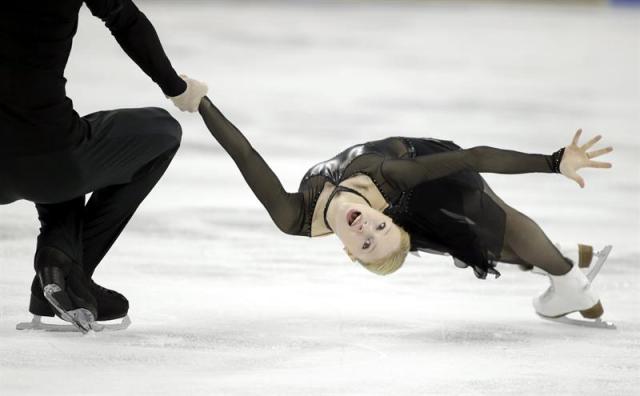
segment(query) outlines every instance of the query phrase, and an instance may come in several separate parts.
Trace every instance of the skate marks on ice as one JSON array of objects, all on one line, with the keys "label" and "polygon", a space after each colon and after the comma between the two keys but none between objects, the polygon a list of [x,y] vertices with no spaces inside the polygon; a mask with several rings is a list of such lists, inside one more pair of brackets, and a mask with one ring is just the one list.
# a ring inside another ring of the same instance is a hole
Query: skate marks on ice
[{"label": "skate marks on ice", "polygon": [[522,323],[515,325],[491,323],[476,321],[467,322],[465,321],[455,321],[444,324],[434,329],[428,329],[410,334],[405,334],[404,337],[427,343],[464,345],[471,346],[501,345],[504,346],[518,344],[525,345],[529,343],[533,337],[533,332],[523,328]]},{"label": "skate marks on ice", "polygon": [[[613,348],[629,337],[615,332],[604,343],[598,331],[568,326],[546,326],[525,308],[519,313],[505,313],[500,302],[488,309],[471,302],[458,312],[432,308],[407,307],[407,301],[394,292],[390,306],[379,306],[375,296],[364,296],[372,304],[362,304],[359,296],[343,295],[336,298],[342,302],[339,309],[334,301],[323,301],[338,293],[323,293],[324,286],[306,285],[313,293],[300,295],[291,285],[277,284],[255,290],[265,301],[242,303],[233,298],[220,299],[223,295],[231,296],[234,288],[240,296],[248,292],[238,281],[227,277],[224,281],[232,283],[223,288],[223,281],[200,284],[193,278],[195,292],[185,293],[181,298],[193,302],[195,294],[216,303],[170,316],[180,303],[168,302],[161,305],[142,299],[137,306],[143,314],[127,332],[103,333],[80,342],[70,334],[19,332],[7,334],[9,342],[0,350],[20,352],[18,362],[5,361],[2,369],[31,378],[67,367],[85,376],[95,369],[101,370],[102,382],[111,384],[95,394],[110,394],[122,380],[124,394],[142,392],[139,383],[147,383],[153,393],[170,394],[180,389],[192,394],[332,394],[342,391],[346,394],[429,394],[423,389],[432,389],[434,394],[487,394],[497,383],[503,389],[531,394],[519,379],[538,378],[546,371],[544,390],[556,394],[566,394],[572,387],[560,381],[566,374],[562,367],[574,364],[574,351],[588,357],[580,378],[585,379],[574,390],[597,389],[595,370],[603,370],[600,378],[613,379],[610,365],[597,356],[603,348]],[[625,394],[630,388],[629,380],[615,384],[602,394]],[[304,305],[281,309],[284,296],[297,294]],[[551,355],[543,369],[527,356],[540,356],[542,350]],[[492,373],[460,371],[460,367],[485,367],[491,361]],[[40,361],[43,353],[56,354],[55,364]],[[631,368],[632,359],[628,356],[620,359],[617,365]],[[170,281],[157,276],[157,289],[164,289]],[[354,283],[358,293],[372,293],[369,289]],[[599,342],[597,351],[590,351],[588,345]],[[421,300],[433,301],[432,295],[421,295]],[[553,384],[559,384],[560,393],[553,391]],[[203,387],[193,391],[191,383]],[[61,354],[52,349],[63,348],[65,353]],[[470,320],[460,320],[461,316],[474,317]],[[496,310],[495,315],[484,315],[491,310]],[[23,367],[39,367],[30,372]],[[79,392],[79,384],[70,389]]]}]

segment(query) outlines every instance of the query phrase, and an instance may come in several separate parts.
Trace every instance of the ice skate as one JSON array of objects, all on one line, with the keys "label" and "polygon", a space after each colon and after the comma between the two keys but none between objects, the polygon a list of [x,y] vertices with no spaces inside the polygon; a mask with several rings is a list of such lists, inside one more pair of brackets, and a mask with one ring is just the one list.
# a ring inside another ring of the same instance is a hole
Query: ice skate
[{"label": "ice skate", "polygon": [[[91,330],[96,332],[107,331],[125,330],[130,326],[131,321],[127,314],[129,305],[127,299],[119,293],[101,286],[91,280],[89,285],[90,291],[97,301],[97,317],[95,322],[91,325]],[[29,310],[33,315],[31,322],[21,322],[16,325],[16,330],[38,330],[64,332],[80,331],[73,325],[68,324],[52,323],[43,322],[42,317],[55,317],[55,312],[44,296],[38,277],[35,277],[32,283]],[[118,323],[114,319],[121,319]],[[103,323],[108,320],[111,323]]]},{"label": "ice skate", "polygon": [[[91,292],[96,298],[98,305],[98,312],[96,321],[91,322],[89,331],[95,332],[125,330],[130,326],[131,320],[127,314],[128,308],[128,301],[120,294],[116,292],[102,287],[91,281],[90,286]],[[47,301],[36,277],[32,285],[32,291],[29,310],[33,315],[31,322],[21,322],[16,325],[16,330],[32,330],[62,332],[78,332],[87,333],[74,324],[53,323],[43,322],[42,317],[54,317],[55,313]],[[113,320],[122,318],[119,322]],[[110,323],[104,323],[104,321],[110,321]]]},{"label": "ice skate", "polygon": [[598,274],[606,261],[609,255],[612,250],[612,245],[606,245],[603,249],[597,252],[593,253],[593,257],[597,258],[595,264],[588,266],[588,270],[586,271],[586,275],[590,282],[592,282]]},{"label": "ice skate", "polygon": [[92,280],[90,280],[90,290],[92,294],[96,299],[97,303],[97,321],[109,321],[122,318],[128,315],[129,303],[126,297],[116,291],[109,289],[99,285]]},{"label": "ice skate", "polygon": [[[537,314],[543,318],[563,323],[593,327],[615,329],[615,325],[600,319],[604,311],[598,294],[592,285],[592,281],[576,265],[567,273],[563,275],[548,275],[551,282],[550,287],[541,295],[532,301]],[[574,319],[566,316],[577,311],[587,320]],[[595,271],[594,276],[598,273]]]},{"label": "ice skate", "polygon": [[[89,289],[89,284],[80,267],[60,251],[54,248],[44,247],[39,250],[36,256],[35,264],[39,285],[42,289],[42,295],[46,301],[41,301],[35,306],[33,298],[30,304],[30,308],[36,308],[46,315],[54,314],[71,324],[84,333],[93,330],[97,313],[97,303]],[[32,283],[32,292],[35,287]]]},{"label": "ice skate", "polygon": [[555,318],[551,318],[540,315],[543,319],[559,323],[580,326],[597,328],[610,329],[615,330],[616,328],[615,324],[609,321],[602,320],[601,318],[597,318],[593,320],[576,319],[566,316]]},{"label": "ice skate", "polygon": [[[88,333],[81,330],[76,326],[71,324],[55,323],[42,322],[42,316],[35,314],[30,322],[21,322],[16,325],[16,330],[33,330],[59,332],[77,332]],[[91,331],[96,332],[125,330],[130,326],[131,321],[128,315],[123,317],[120,322],[107,323],[97,322],[93,322],[91,326]]]}]

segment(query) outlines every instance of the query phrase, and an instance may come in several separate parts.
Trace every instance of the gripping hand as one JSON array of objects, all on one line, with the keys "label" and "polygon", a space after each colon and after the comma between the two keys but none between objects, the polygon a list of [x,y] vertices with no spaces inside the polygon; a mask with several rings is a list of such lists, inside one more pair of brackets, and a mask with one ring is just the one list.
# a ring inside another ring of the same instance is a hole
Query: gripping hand
[{"label": "gripping hand", "polygon": [[177,96],[168,98],[182,111],[197,112],[201,99],[208,93],[208,88],[206,84],[200,81],[192,79],[185,75],[179,75],[186,82],[187,86],[186,90],[181,94]]}]

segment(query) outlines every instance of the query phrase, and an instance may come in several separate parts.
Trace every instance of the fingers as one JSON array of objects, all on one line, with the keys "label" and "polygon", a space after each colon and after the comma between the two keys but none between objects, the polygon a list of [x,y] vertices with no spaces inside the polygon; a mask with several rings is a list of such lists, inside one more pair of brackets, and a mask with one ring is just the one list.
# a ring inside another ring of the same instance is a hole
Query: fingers
[{"label": "fingers", "polygon": [[585,183],[583,178],[577,174],[575,174],[570,177],[570,178],[576,182],[581,188],[583,188],[585,187]]},{"label": "fingers", "polygon": [[612,166],[612,164],[608,162],[592,161],[587,162],[587,164],[588,167],[599,168],[611,168]]},{"label": "fingers", "polygon": [[601,140],[602,136],[601,135],[597,135],[579,148],[584,151],[585,151],[589,149],[596,143],[600,140]]},{"label": "fingers", "polygon": [[578,129],[575,134],[573,138],[572,143],[574,145],[578,145],[579,140],[582,133],[582,129]]},{"label": "fingers", "polygon": [[613,148],[611,147],[608,147],[601,149],[588,153],[587,154],[587,158],[591,159],[608,153],[613,151]]}]

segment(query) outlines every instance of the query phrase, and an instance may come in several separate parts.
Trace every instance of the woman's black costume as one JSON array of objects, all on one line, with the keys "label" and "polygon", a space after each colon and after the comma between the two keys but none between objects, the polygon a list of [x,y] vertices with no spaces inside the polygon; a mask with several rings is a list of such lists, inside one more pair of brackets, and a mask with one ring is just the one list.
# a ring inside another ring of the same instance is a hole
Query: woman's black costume
[{"label": "woman's black costume", "polygon": [[252,190],[264,206],[279,229],[288,234],[310,236],[312,219],[317,201],[327,181],[336,186],[352,176],[364,174],[372,180],[390,206],[384,212],[411,235],[411,249],[447,253],[454,257],[456,265],[463,267],[472,266],[477,277],[485,278],[488,272],[500,276],[494,268],[497,261],[551,268],[555,265],[566,270],[567,262],[535,223],[507,205],[493,193],[479,172],[513,174],[539,172],[556,173],[562,154],[562,150],[551,155],[530,154],[487,147],[461,148],[452,142],[434,139],[394,137],[352,146],[331,159],[313,166],[304,176],[296,193],[286,192],[277,177],[237,128],[205,97],[200,106],[200,113],[213,136],[232,157]]}]

